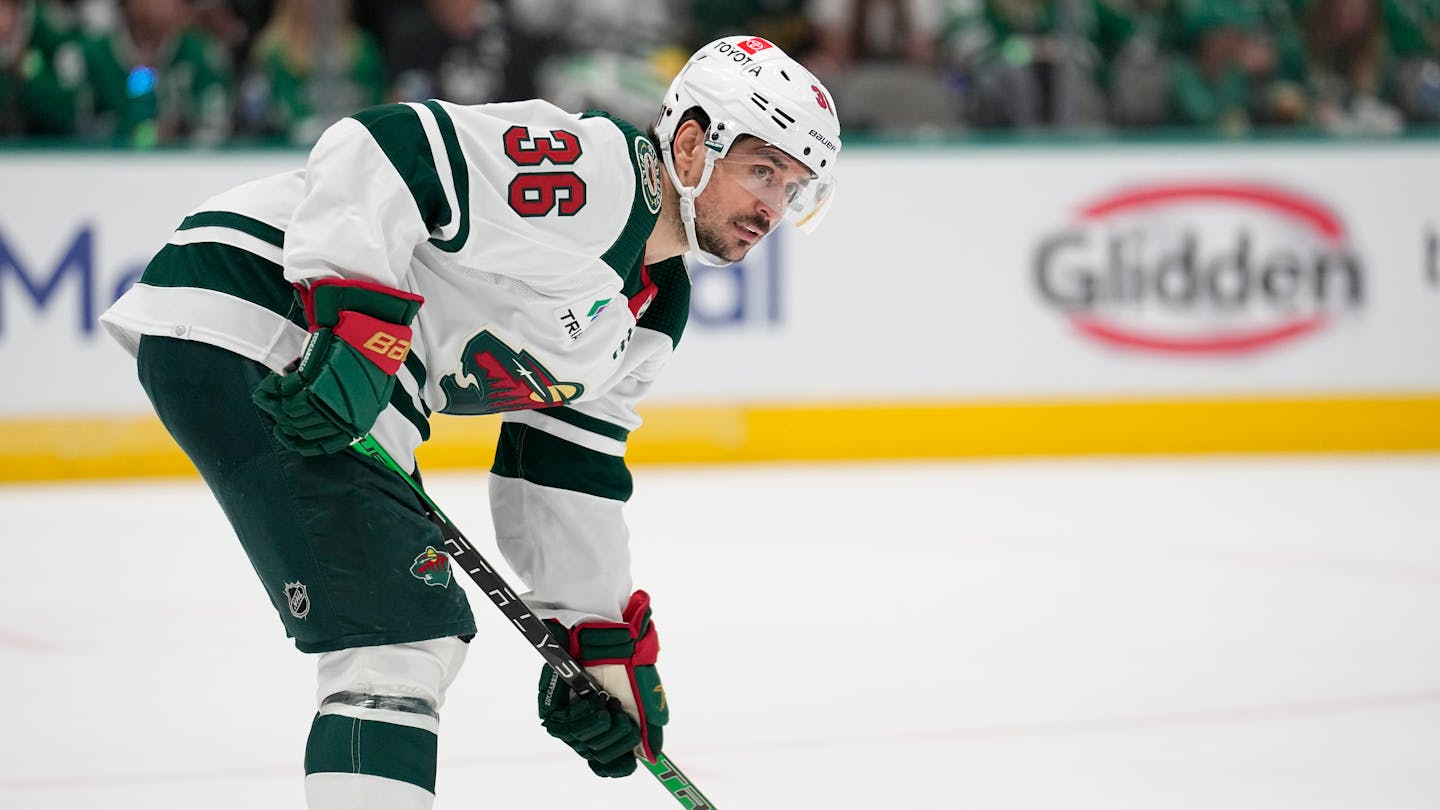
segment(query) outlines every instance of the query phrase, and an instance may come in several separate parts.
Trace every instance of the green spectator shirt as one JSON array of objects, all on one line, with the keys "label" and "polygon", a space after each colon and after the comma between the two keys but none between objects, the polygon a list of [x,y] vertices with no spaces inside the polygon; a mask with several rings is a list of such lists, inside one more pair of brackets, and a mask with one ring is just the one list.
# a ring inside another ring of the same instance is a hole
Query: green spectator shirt
[{"label": "green spectator shirt", "polygon": [[263,94],[261,121],[258,127],[262,134],[281,135],[296,143],[311,144],[336,118],[384,102],[386,79],[383,57],[375,40],[367,33],[358,30],[353,33],[353,46],[349,48],[350,58],[339,66],[339,77],[332,87],[319,82],[313,69],[303,71],[294,67],[279,48],[261,49],[254,55],[256,78]]},{"label": "green spectator shirt", "polygon": [[18,134],[59,136],[74,134],[78,129],[88,93],[84,56],[80,38],[69,29],[46,3],[22,2],[20,7],[19,36],[10,47],[0,42],[0,132],[14,132]]},{"label": "green spectator shirt", "polygon": [[217,141],[229,134],[231,114],[230,99],[231,79],[229,61],[222,47],[197,30],[184,30],[173,38],[156,65],[140,65],[131,40],[123,30],[90,38],[86,43],[86,59],[94,89],[96,114],[100,132],[141,147],[176,140]]},{"label": "green spectator shirt", "polygon": [[1440,0],[1383,0],[1382,11],[1386,26],[1391,52],[1398,58],[1417,56],[1440,56]]}]

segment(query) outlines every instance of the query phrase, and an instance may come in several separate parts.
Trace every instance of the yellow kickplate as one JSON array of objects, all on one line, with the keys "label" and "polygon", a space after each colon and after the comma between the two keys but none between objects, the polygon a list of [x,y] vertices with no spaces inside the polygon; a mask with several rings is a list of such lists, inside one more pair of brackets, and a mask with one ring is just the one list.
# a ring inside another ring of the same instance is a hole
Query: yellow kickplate
[{"label": "yellow kickplate", "polygon": [[[1440,451],[1440,394],[1374,396],[1370,397],[990,403],[663,406],[641,409],[646,424],[631,437],[627,459],[636,464],[903,459],[1114,454]],[[0,482],[72,479],[194,475],[193,468],[153,416],[0,420]],[[435,416],[431,440],[418,452],[422,469],[488,468],[492,461],[500,418]]]}]

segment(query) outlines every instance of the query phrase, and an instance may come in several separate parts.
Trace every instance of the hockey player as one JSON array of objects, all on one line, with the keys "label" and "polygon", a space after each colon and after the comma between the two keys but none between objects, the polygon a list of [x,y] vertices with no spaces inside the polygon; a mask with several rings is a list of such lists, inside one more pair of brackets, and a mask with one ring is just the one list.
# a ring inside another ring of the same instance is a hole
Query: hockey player
[{"label": "hockey player", "polygon": [[223,508],[285,628],[300,651],[318,654],[318,705],[305,750],[306,793],[310,808],[427,808],[434,796],[439,708],[466,652],[475,622],[437,529],[401,478],[346,447],[367,433],[407,468],[429,433],[428,414],[504,414],[488,490],[498,547],[529,590],[523,599],[618,701],[580,700],[542,671],[539,700],[542,723],[602,776],[624,776],[660,750],[668,709],[654,666],[658,647],[646,592],[633,591],[622,506],[632,492],[624,441],[640,423],[636,408],[681,337],[688,311],[687,251],[710,264],[739,260],[784,219],[813,229],[830,198],[840,139],[834,104],[821,83],[767,40],[730,36],[699,49],[671,84],[650,134],[603,113],[570,114],[542,101],[470,106],[434,101],[369,108],[335,124],[317,141],[303,170],[259,179],[217,195],[186,217],[134,287],[101,317],[109,332],[137,357],[139,378],[166,428],[197,467]]}]

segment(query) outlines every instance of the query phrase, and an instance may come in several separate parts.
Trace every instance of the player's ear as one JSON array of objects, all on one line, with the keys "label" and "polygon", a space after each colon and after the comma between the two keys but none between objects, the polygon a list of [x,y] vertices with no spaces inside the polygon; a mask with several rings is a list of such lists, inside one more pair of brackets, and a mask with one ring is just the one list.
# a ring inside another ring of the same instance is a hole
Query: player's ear
[{"label": "player's ear", "polygon": [[676,132],[672,147],[676,170],[685,184],[692,185],[698,181],[704,165],[704,141],[705,131],[698,121],[692,119],[684,122]]}]

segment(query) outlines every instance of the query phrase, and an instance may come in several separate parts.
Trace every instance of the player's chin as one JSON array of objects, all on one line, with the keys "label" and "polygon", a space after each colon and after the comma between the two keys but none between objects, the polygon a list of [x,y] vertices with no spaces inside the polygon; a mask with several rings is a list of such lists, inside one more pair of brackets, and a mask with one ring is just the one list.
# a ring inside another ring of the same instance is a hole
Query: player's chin
[{"label": "player's chin", "polygon": [[704,251],[723,260],[730,262],[741,261],[760,240],[749,241],[739,238],[725,238],[713,233],[702,232],[699,236],[699,248]]},{"label": "player's chin", "polygon": [[719,254],[721,258],[733,262],[737,262],[743,260],[750,251],[759,241],[751,243],[740,240],[734,243],[723,253]]}]

